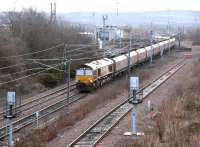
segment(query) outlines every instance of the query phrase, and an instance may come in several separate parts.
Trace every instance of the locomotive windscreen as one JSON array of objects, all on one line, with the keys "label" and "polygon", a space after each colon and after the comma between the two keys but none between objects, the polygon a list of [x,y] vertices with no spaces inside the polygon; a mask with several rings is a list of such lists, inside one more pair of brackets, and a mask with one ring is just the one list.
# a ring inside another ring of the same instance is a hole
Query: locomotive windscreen
[{"label": "locomotive windscreen", "polygon": [[85,76],[83,75],[88,76],[92,76],[93,75],[93,71],[91,69],[87,69],[83,68],[84,69],[80,69],[76,70],[76,75],[79,76]]}]

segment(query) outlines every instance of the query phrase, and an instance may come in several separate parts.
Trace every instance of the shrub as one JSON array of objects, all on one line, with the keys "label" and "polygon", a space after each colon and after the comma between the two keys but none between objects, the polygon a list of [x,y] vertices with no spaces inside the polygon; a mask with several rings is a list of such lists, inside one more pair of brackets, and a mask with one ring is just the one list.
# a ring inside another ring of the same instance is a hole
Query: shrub
[{"label": "shrub", "polygon": [[52,88],[56,86],[57,86],[57,79],[56,78],[53,74],[45,73],[38,76],[38,82],[39,82],[44,85],[44,86],[48,88]]}]

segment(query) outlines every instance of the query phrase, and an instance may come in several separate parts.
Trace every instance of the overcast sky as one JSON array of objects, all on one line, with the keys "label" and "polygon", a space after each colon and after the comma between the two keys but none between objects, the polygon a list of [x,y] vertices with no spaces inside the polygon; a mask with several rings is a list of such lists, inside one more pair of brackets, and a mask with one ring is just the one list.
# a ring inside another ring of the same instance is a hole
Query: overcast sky
[{"label": "overcast sky", "polygon": [[49,12],[50,10],[50,2],[56,2],[57,4],[57,12],[73,12],[80,11],[101,12],[116,12],[117,6],[117,1],[118,1],[119,12],[142,12],[147,11],[168,10],[200,10],[200,0],[4,0],[0,0],[1,4],[0,5],[0,11],[16,10],[20,10],[24,8],[32,7],[42,11]]}]

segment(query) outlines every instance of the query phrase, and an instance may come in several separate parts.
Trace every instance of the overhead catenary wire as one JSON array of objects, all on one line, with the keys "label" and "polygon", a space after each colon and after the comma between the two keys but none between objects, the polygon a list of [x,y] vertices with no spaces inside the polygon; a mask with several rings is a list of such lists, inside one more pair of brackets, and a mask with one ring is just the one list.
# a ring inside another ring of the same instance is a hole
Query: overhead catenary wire
[{"label": "overhead catenary wire", "polygon": [[[69,49],[71,50],[67,52],[70,53],[81,50],[85,48],[88,48],[88,46],[85,46],[77,48],[73,49]],[[96,46],[97,46],[97,45],[96,44]]]},{"label": "overhead catenary wire", "polygon": [[[100,56],[87,57],[83,58],[72,58],[71,61],[78,61],[87,59],[90,60],[88,59],[93,59],[105,57],[105,56],[102,55]],[[35,60],[36,61],[45,61],[46,59],[28,59],[33,61]],[[49,61],[50,60],[51,62],[51,59],[47,59],[47,61]],[[60,59],[58,60],[63,60],[64,58]],[[68,63],[68,61],[65,62]],[[53,58],[53,60],[54,60],[54,59]]]},{"label": "overhead catenary wire", "polygon": [[91,43],[89,44],[66,44],[70,47],[75,47],[80,46],[78,47],[83,46],[88,47],[93,46],[99,44],[97,43]]},{"label": "overhead catenary wire", "polygon": [[[1,58],[0,56],[0,61],[4,61],[6,60],[1,60],[1,59],[5,59],[14,58],[21,57],[25,56],[32,55],[48,51],[59,47],[64,46],[64,43],[60,43],[60,44],[54,46],[46,49],[34,52],[28,53],[17,55],[2,57]],[[69,51],[68,52],[70,53],[81,50],[85,48],[95,46],[99,46],[96,44],[89,44],[87,45],[79,44],[76,46],[83,46],[78,48],[72,49]],[[76,44],[71,44],[72,46]],[[106,50],[105,48],[104,50]]]},{"label": "overhead catenary wire", "polygon": [[[72,48],[71,52],[69,50],[68,53],[70,53],[71,55],[72,56],[78,56],[86,54],[91,54],[93,51],[93,53],[97,52],[95,53],[100,53],[105,51],[108,50],[104,48],[100,49],[93,50],[87,53],[87,52],[84,51],[86,50],[82,50],[82,52],[77,53],[71,54],[73,52],[74,51],[80,50],[88,47],[89,46],[83,47],[82,47],[74,49],[74,50]],[[51,61],[61,61],[65,58],[63,57],[59,57],[57,58],[51,58],[53,59],[48,58],[44,59],[46,58],[36,58],[38,59],[34,58],[29,59],[25,59],[23,60],[30,61],[48,61],[46,62]],[[106,57],[101,55],[99,56],[97,56],[93,58],[84,58],[74,59],[72,58],[72,61],[84,59],[93,59],[102,57]],[[127,49],[128,45],[122,48],[118,48],[120,49],[120,51],[126,49]],[[120,53],[119,51],[114,51],[114,52],[112,50],[112,53]]]},{"label": "overhead catenary wire", "polygon": [[53,68],[61,66],[63,64],[65,64],[63,62],[53,67],[49,68],[46,69],[35,73],[31,74],[18,78],[8,81],[0,83],[0,86],[11,83],[24,79],[30,77],[35,76],[46,71],[53,69]]},{"label": "overhead catenary wire", "polygon": [[21,71],[7,74],[1,75],[0,74],[0,78],[4,78],[9,76],[12,75],[23,73],[28,71],[39,70],[44,69],[46,68],[39,67],[38,68],[34,68],[28,69]]},{"label": "overhead catenary wire", "polygon": [[16,58],[25,56],[32,55],[44,52],[54,49],[60,47],[64,45],[64,43],[60,43],[62,44],[59,44],[55,46],[42,50],[34,52],[28,53],[17,55],[2,57],[0,57],[0,59],[5,59]]},{"label": "overhead catenary wire", "polygon": [[74,58],[70,60],[72,61],[77,61],[84,60],[97,59],[98,61],[98,58],[103,58],[105,56],[101,55],[103,56],[96,56],[92,57],[78,58]]},{"label": "overhead catenary wire", "polygon": [[[60,43],[62,44],[59,44],[55,46],[42,50],[34,52],[23,54],[10,56],[2,57],[0,57],[0,59],[4,59],[14,58],[21,57],[25,56],[32,55],[44,52],[54,49],[59,47],[64,46],[64,43]],[[77,51],[85,48],[93,46],[98,46],[94,44],[94,45],[83,46],[78,48],[72,49],[69,51],[68,50],[69,53]],[[29,59],[25,59],[23,60],[27,60]],[[3,61],[5,60],[1,60]]]},{"label": "overhead catenary wire", "polygon": [[[36,58],[26,59],[24,60],[31,61],[60,61],[64,59],[64,57],[60,57],[58,58],[51,58],[53,59],[48,58],[44,59],[46,58]],[[76,54],[72,54],[73,57],[76,56],[74,57],[83,55],[87,54],[96,53],[94,52],[101,53],[103,53],[103,51],[99,51],[97,52],[96,50],[94,51],[90,51],[89,53],[85,52],[81,52]]]},{"label": "overhead catenary wire", "polygon": [[[26,59],[24,60],[31,61],[59,61],[64,59],[64,56],[57,58],[51,58],[53,59],[48,58],[44,59],[46,58],[34,58]],[[101,50],[93,50],[87,53],[88,52],[80,52],[75,54],[71,54],[71,56],[77,56],[83,54],[90,54],[94,52],[98,52],[99,53],[103,52],[102,48]]]},{"label": "overhead catenary wire", "polygon": [[[33,52],[29,53],[28,53],[17,55],[10,56],[0,57],[0,59],[4,59],[15,58],[25,56],[32,55],[48,51],[59,47],[64,46],[65,43],[62,43],[58,44],[49,48]],[[93,46],[99,46],[96,44],[68,44],[71,46],[83,46],[75,49],[72,50],[74,51],[75,50],[79,50],[85,48]],[[4,61],[5,60],[0,60],[0,61]]]},{"label": "overhead catenary wire", "polygon": [[[23,73],[28,71],[39,70],[46,69],[48,68],[40,67],[35,67],[37,68],[33,68],[25,69],[25,70],[12,73],[1,75],[0,74],[0,78],[7,77],[11,75],[13,75]],[[45,65],[49,67],[57,65],[58,64],[55,64],[51,65]],[[64,70],[60,70],[60,69],[57,71],[61,71],[61,72]],[[54,69],[56,70],[58,69]],[[38,64],[38,63],[37,62],[37,64]]]},{"label": "overhead catenary wire", "polygon": [[[59,61],[64,59],[64,57],[61,57],[57,58],[33,58],[25,59],[23,60],[30,61]],[[80,54],[88,54],[86,53],[88,52],[78,52],[80,53],[71,54],[72,56],[76,56]],[[89,54],[91,54],[93,52],[98,52],[96,51],[101,52],[103,52],[103,50],[93,50],[89,52],[88,53]]]},{"label": "overhead catenary wire", "polygon": [[34,62],[41,65],[49,68],[53,68],[55,70],[63,72],[65,70],[61,70],[50,65],[39,62],[35,60],[34,61]]},{"label": "overhead catenary wire", "polygon": [[[42,59],[36,58],[26,59],[24,60],[30,61],[58,61],[63,60],[64,57],[59,57],[61,58],[51,58],[53,59],[48,58],[44,59],[46,58],[40,58]],[[36,63],[37,62],[35,62],[35,63]]]},{"label": "overhead catenary wire", "polygon": [[[102,53],[100,52],[104,53],[102,52],[107,51],[107,49],[103,48],[102,49],[98,49],[92,50],[88,52],[85,52],[83,49],[82,52],[77,53],[74,55],[72,56],[77,56],[82,54],[86,54],[97,53]],[[119,52],[119,54],[122,50],[127,49],[128,45],[122,48],[119,48],[120,51],[113,51],[115,52],[111,51],[114,53],[115,53]]]},{"label": "overhead catenary wire", "polygon": [[[34,58],[30,59],[26,59],[24,60],[33,61],[60,61],[64,59],[64,57],[58,57],[60,58],[46,59],[38,59]],[[91,58],[92,57],[80,58],[73,58],[70,60],[75,61],[75,60],[78,61],[76,60],[87,59],[91,59],[105,57],[106,56],[100,55],[99,56],[97,55],[95,56],[94,56]],[[78,53],[72,56],[78,56],[79,55],[80,56],[82,54],[86,54],[86,52],[84,53]],[[100,50],[99,49],[98,53],[104,52]],[[116,53],[119,51],[116,51],[112,53]],[[96,51],[91,51],[93,52],[97,51],[95,50]],[[92,52],[88,53],[89,54]]]},{"label": "overhead catenary wire", "polygon": [[[23,59],[26,61],[36,61],[34,60],[43,61],[58,61],[63,60],[63,57],[59,57],[61,58],[47,59]],[[2,67],[1,66],[0,70],[9,68],[16,67],[21,65],[22,66],[30,64],[34,64],[34,62],[30,62],[32,63],[21,63],[13,65]],[[50,49],[52,49],[56,47],[55,46],[44,50],[43,50],[36,52],[29,53],[20,55],[14,56],[5,57],[6,58],[15,57],[24,56],[38,53],[49,50]],[[83,49],[84,48],[86,48],[90,45],[78,48],[71,50],[72,52]],[[99,50],[97,49],[92,51],[93,52],[98,52],[96,51],[100,52],[104,52],[102,51],[107,49],[103,49]],[[96,56],[98,57],[90,58],[80,58],[83,59],[91,59],[98,58],[101,56]],[[56,46],[57,47],[63,45],[61,44],[60,44]],[[79,59],[71,59],[74,60],[81,60]],[[127,48],[125,47],[121,48],[123,49]],[[77,53],[80,54],[85,54],[83,53]],[[5,58],[3,57],[1,57],[0,58]],[[77,55],[76,53],[75,55]]]},{"label": "overhead catenary wire", "polygon": [[0,70],[6,69],[14,67],[27,65],[32,64],[34,63],[32,62],[30,63],[21,63],[13,65],[8,66],[0,67]]},{"label": "overhead catenary wire", "polygon": [[75,56],[80,56],[83,55],[81,56],[85,55],[84,56],[93,54],[102,53],[105,51],[101,50],[97,51],[99,50],[93,50],[89,52],[80,52],[73,55],[72,54],[73,58]]},{"label": "overhead catenary wire", "polygon": [[[33,76],[37,75],[43,72],[47,71],[63,64],[62,62],[61,64],[59,64],[53,67],[50,67],[44,70],[28,75],[24,76],[8,81],[0,83],[0,86],[6,84],[18,81],[19,80],[27,78]],[[37,54],[43,52],[48,51],[57,47],[64,45],[65,44],[60,44],[58,45],[44,50],[36,51],[38,52],[33,52],[25,54],[17,55],[14,56],[0,57],[0,59],[17,58],[17,57],[30,55]],[[104,57],[105,56],[95,56],[97,57],[75,58],[73,59],[72,57],[71,61],[76,61],[85,60],[96,59]],[[22,63],[13,65],[5,67],[0,68],[1,69],[5,69],[18,66],[21,65],[33,64],[35,62],[30,62],[32,63],[26,63],[28,64]],[[14,73],[10,73],[13,74],[22,73],[24,72],[38,69],[39,71],[39,68],[34,68],[36,69],[32,68],[34,69],[29,69],[22,71]],[[80,50],[89,47],[87,46],[83,46],[85,47],[75,48],[77,49],[73,49],[69,52],[72,52]],[[49,60],[49,61],[53,60],[57,61],[55,60],[63,60],[62,56],[61,58],[51,59],[37,59],[39,60]],[[32,59],[24,59],[28,61]],[[32,61],[37,60],[35,59],[33,59]],[[62,71],[64,70],[60,70],[58,71]],[[3,76],[5,76],[4,74]]]}]

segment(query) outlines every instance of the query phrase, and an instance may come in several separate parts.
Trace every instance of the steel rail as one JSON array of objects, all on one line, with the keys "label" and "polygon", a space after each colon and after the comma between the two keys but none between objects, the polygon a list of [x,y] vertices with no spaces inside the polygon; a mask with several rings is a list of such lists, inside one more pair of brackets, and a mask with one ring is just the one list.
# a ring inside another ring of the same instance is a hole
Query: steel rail
[{"label": "steel rail", "polygon": [[[67,146],[70,147],[92,147],[96,145],[121,119],[128,113],[130,112],[133,106],[132,105],[128,103],[129,99],[127,99],[114,108],[109,112],[103,116],[103,117],[98,120],[83,133],[71,143]],[[167,71],[162,74],[156,79],[154,80],[150,83],[145,86],[141,89],[143,92],[143,99],[146,99],[148,95],[149,95],[154,91],[161,85],[166,81],[180,69],[186,64],[182,61],[180,62],[171,68]]]},{"label": "steel rail", "polygon": [[[46,94],[42,96],[40,96],[32,100],[28,101],[17,107],[14,109],[20,109],[26,106],[35,102],[39,100],[39,101],[44,98],[48,97],[52,95],[60,92],[64,90],[66,90],[66,88],[68,88],[66,84],[65,86],[52,92]],[[6,111],[2,111],[1,110],[0,115],[4,115],[2,114],[6,113]],[[72,84],[71,83],[70,87],[76,86],[76,83]],[[71,90],[75,89],[76,88],[72,88]]]},{"label": "steel rail", "polygon": [[[20,111],[17,115],[20,115],[22,111],[23,112],[27,111],[39,105],[44,104],[48,102],[56,97],[62,96],[63,95],[67,93],[66,88],[68,87],[66,86],[58,90],[53,92],[50,94],[45,95],[37,98],[33,100],[27,102],[23,104],[19,107]],[[70,92],[74,91],[75,89],[76,91],[76,87],[72,87],[77,85],[76,84],[74,84],[70,86]],[[0,122],[4,120],[3,115],[3,114],[7,112],[5,111],[3,112],[2,113],[1,111],[0,116],[2,115],[1,119],[0,117]]]},{"label": "steel rail", "polygon": [[[66,102],[68,101],[67,99],[63,99],[42,109],[40,110],[38,110],[39,116],[39,120],[59,110],[66,106],[75,102],[86,96],[86,94],[82,94],[78,93],[78,94],[71,95],[69,98],[69,103]],[[28,126],[36,121],[36,114],[35,112],[31,114],[20,119],[13,122],[13,132],[15,133],[19,131],[27,126]],[[9,126],[4,126],[0,128],[0,139],[7,137],[7,127]]]}]

